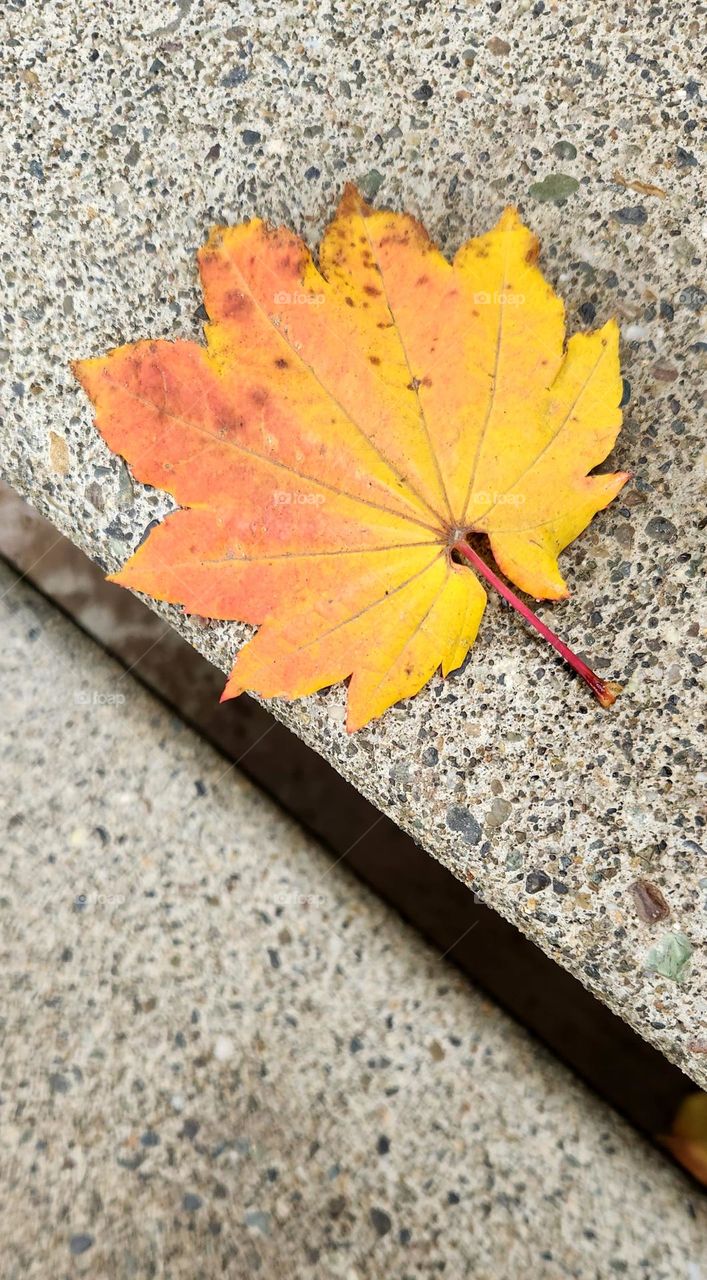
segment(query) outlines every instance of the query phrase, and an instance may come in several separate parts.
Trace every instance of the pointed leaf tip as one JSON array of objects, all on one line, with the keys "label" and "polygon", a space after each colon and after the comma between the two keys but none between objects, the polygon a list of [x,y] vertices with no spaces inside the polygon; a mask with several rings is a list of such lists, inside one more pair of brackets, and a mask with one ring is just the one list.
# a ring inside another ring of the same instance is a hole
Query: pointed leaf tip
[{"label": "pointed leaf tip", "polygon": [[366,216],[374,212],[373,208],[365,198],[356,184],[352,182],[347,182],[344,187],[336,209],[336,218],[349,216],[354,213],[359,213]]}]

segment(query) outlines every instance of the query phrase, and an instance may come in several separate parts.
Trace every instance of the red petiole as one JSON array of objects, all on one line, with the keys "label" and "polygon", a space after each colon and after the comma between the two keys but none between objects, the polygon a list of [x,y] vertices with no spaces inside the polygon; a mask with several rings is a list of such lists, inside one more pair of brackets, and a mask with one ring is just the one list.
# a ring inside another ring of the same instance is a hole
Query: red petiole
[{"label": "red petiole", "polygon": [[614,703],[621,690],[621,686],[615,682],[603,680],[581,659],[507,586],[503,582],[465,540],[460,539],[455,544],[453,549],[467,560],[487,582],[491,584],[514,609],[541,634],[544,638],[577,673],[584,680],[603,707],[608,708]]}]

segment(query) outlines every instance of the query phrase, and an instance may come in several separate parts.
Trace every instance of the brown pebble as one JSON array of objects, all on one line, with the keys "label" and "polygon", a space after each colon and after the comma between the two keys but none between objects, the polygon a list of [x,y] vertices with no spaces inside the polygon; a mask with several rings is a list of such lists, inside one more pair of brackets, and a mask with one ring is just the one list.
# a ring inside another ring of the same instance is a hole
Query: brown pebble
[{"label": "brown pebble", "polygon": [[53,471],[61,475],[66,475],[70,468],[70,459],[68,447],[65,438],[50,430],[49,435],[49,453],[51,466]]},{"label": "brown pebble", "polygon": [[670,915],[670,909],[660,889],[645,878],[639,878],[629,886],[629,891],[633,897],[639,917],[645,922],[652,924],[665,919]]},{"label": "brown pebble", "polygon": [[678,377],[678,371],[675,367],[658,362],[652,366],[652,373],[654,378],[659,381],[669,383],[675,381]]}]

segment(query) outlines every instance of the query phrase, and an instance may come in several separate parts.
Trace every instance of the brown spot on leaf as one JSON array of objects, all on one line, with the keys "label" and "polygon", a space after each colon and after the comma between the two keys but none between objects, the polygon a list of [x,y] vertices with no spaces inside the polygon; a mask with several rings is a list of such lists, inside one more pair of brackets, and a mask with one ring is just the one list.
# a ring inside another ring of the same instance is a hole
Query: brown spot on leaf
[{"label": "brown spot on leaf", "polygon": [[245,429],[245,417],[230,413],[226,409],[221,416],[217,429],[217,435],[221,438],[227,438],[233,435],[240,430]]},{"label": "brown spot on leaf", "polygon": [[415,282],[416,286],[423,286],[429,283],[429,277],[426,275],[421,275]]},{"label": "brown spot on leaf", "polygon": [[223,302],[223,313],[225,317],[232,317],[246,313],[252,306],[251,300],[241,290],[230,290],[224,295]]},{"label": "brown spot on leaf", "polygon": [[275,366],[281,369],[285,369],[289,367],[288,361],[284,357],[280,357],[275,360]]},{"label": "brown spot on leaf", "polygon": [[376,355],[369,355],[369,361],[372,365],[377,366],[381,364],[380,358]]},{"label": "brown spot on leaf", "polygon": [[381,291],[375,286],[370,284],[366,284],[363,291],[369,296],[372,297],[380,296]]}]

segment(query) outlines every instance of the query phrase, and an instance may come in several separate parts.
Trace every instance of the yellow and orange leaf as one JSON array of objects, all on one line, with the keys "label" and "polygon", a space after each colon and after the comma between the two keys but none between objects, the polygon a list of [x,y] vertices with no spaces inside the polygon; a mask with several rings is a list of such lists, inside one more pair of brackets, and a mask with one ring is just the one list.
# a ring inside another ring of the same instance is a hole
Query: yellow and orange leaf
[{"label": "yellow and orange leaf", "polygon": [[506,210],[493,230],[464,244],[450,264],[411,216],[372,209],[350,185],[321,244],[318,267],[303,242],[285,228],[272,229],[260,220],[214,231],[198,257],[207,313],[206,346],[180,341],[139,341],[73,366],[95,407],[97,424],[109,447],[125,458],[137,480],[168,490],[181,507],[156,528],[113,580],[201,615],[256,624],[260,630],[238,654],[224,697],[250,690],[266,697],[297,698],[349,677],[348,727],[352,731],[421,688],[441,665],[444,675],[462,663],[478,632],[487,596],[479,578],[451,552],[472,533],[486,534],[498,566],[511,581],[537,598],[558,599],[568,594],[557,556],[620,491],[627,474],[588,475],[608,455],[621,426],[617,325],[572,337],[565,348],[564,307],[536,266],[538,242],[513,209]]},{"label": "yellow and orange leaf", "polygon": [[675,1158],[701,1182],[707,1186],[707,1094],[703,1092],[694,1092],[684,1099],[674,1120],[670,1134],[661,1139],[670,1150]]}]

